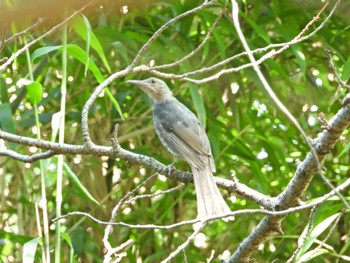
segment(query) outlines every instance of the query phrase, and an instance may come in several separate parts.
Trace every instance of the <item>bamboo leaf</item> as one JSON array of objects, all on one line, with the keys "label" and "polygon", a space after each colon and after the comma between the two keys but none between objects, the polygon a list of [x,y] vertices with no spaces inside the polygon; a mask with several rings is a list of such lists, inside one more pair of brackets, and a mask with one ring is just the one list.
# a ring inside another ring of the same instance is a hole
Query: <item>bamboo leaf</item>
[{"label": "bamboo leaf", "polygon": [[37,246],[39,241],[39,237],[38,237],[26,242],[23,246],[23,252],[22,256],[23,258],[23,262],[30,263],[34,262],[35,258],[35,254],[37,249]]},{"label": "bamboo leaf", "polygon": [[69,178],[76,187],[83,193],[84,197],[98,205],[100,205],[99,203],[89,192],[80,181],[76,174],[74,173],[66,163],[64,163],[63,166],[64,170],[67,174]]},{"label": "bamboo leaf", "polygon": [[189,84],[190,93],[194,104],[194,106],[197,112],[198,118],[200,122],[204,129],[205,129],[206,125],[206,113],[204,104],[201,96],[199,92],[198,87],[193,84]]}]

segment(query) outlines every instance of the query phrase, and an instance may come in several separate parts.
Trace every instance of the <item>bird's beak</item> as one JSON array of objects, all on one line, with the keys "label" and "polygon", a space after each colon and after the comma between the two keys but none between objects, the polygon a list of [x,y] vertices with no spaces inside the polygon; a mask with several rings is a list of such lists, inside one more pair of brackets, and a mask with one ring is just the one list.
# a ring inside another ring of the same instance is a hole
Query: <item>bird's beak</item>
[{"label": "bird's beak", "polygon": [[126,82],[134,85],[135,85],[139,87],[146,87],[148,86],[147,83],[146,83],[142,80],[129,80]]},{"label": "bird's beak", "polygon": [[149,92],[153,92],[151,91],[153,90],[151,85],[143,80],[129,80],[126,82],[137,86],[141,89],[148,94]]},{"label": "bird's beak", "polygon": [[127,84],[128,83],[136,85],[140,85],[140,82],[143,82],[139,80],[127,80]]}]

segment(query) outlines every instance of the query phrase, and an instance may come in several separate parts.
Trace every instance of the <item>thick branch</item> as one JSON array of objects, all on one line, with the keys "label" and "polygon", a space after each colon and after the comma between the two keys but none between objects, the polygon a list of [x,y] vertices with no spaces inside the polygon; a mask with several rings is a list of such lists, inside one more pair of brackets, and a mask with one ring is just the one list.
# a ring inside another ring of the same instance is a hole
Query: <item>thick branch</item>
[{"label": "thick branch", "polygon": [[[122,148],[109,147],[107,146],[91,145],[91,147],[86,147],[82,145],[60,144],[16,135],[2,131],[0,131],[0,139],[7,141],[29,146],[34,146],[43,150],[49,151],[47,156],[43,154],[40,159],[51,157],[53,152],[56,154],[75,154],[99,156],[117,157],[131,163],[139,164],[156,171],[161,174],[162,174],[171,179],[178,180],[185,183],[193,182],[193,178],[191,173],[181,171],[172,169],[169,171],[168,167],[153,158],[131,152]],[[216,177],[216,182],[219,187],[226,190],[230,193],[235,193],[254,201],[267,209],[272,209],[273,202],[273,198],[260,193],[239,182]],[[7,156],[23,161],[29,161],[31,156],[24,156],[22,154],[20,159],[17,155],[12,155],[7,149],[0,149],[0,155]],[[34,160],[38,159],[36,155]]]},{"label": "thick branch", "polygon": [[[317,164],[312,153],[309,153],[304,160],[298,165],[297,170],[292,179],[285,189],[276,199],[275,208],[278,210],[285,209],[289,207],[297,206],[309,185],[317,170]],[[248,262],[250,256],[266,238],[268,236],[281,231],[280,224],[284,216],[266,216],[253,231],[240,245],[236,251],[227,262]],[[314,142],[314,148],[316,152],[319,160],[322,164],[326,155],[330,153],[344,131],[350,125],[350,105],[346,105],[338,111],[338,113],[328,122],[328,128],[323,131]]]}]

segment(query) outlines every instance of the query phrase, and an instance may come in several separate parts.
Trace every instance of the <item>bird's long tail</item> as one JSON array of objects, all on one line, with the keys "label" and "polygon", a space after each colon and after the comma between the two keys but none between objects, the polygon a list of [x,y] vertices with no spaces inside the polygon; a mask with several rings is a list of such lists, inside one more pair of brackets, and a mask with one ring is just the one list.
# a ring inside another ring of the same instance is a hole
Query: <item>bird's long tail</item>
[{"label": "bird's long tail", "polygon": [[231,211],[222,196],[217,186],[209,164],[208,164],[204,170],[200,170],[193,166],[191,166],[194,180],[195,190],[196,190],[197,202],[198,218],[204,218],[212,216],[218,216],[230,213]]}]

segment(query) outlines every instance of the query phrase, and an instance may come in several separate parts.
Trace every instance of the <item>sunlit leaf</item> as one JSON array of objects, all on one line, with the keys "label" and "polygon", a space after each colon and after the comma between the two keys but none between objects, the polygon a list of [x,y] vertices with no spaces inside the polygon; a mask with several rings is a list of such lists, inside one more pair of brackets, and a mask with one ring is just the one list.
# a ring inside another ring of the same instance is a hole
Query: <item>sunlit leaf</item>
[{"label": "sunlit leaf", "polygon": [[[104,78],[101,72],[94,62],[92,60],[88,60],[87,57],[88,55],[83,49],[76,45],[70,44],[68,45],[67,46],[67,50],[68,54],[72,56],[88,67],[89,69],[93,74],[98,82],[101,83],[104,81]],[[88,61],[89,61],[88,65],[84,64]]]},{"label": "sunlit leaf", "polygon": [[49,46],[36,49],[33,53],[31,58],[33,62],[38,58],[51,52],[61,49],[63,47],[60,45],[56,46]]},{"label": "sunlit leaf", "polygon": [[23,245],[23,262],[29,263],[34,262],[35,258],[35,254],[37,250],[37,246],[39,241],[39,237],[37,238],[35,238],[29,241]]},{"label": "sunlit leaf", "polygon": [[301,70],[305,75],[306,71],[307,64],[305,55],[299,47],[295,46],[293,46],[292,49],[294,53],[297,60],[299,66]]},{"label": "sunlit leaf", "polygon": [[[93,74],[98,82],[101,83],[104,81],[102,74],[99,69],[93,61],[88,59],[88,53],[78,46],[73,44],[68,44],[67,46],[67,50],[68,54],[72,56],[85,65]],[[49,47],[46,47],[40,48],[34,51],[32,58],[33,61],[39,57],[47,54],[54,51],[63,49],[62,48],[62,46],[53,46]]]},{"label": "sunlit leaf", "polygon": [[297,262],[307,262],[319,256],[330,252],[323,248],[319,248],[321,249],[313,250],[309,251],[300,257]]},{"label": "sunlit leaf", "polygon": [[109,67],[108,61],[105,55],[102,47],[98,39],[93,32],[89,21],[88,18],[83,15],[80,17],[81,16],[76,16],[72,21],[71,25],[75,32],[90,45],[97,52],[101,59],[108,72],[111,72],[110,65]]},{"label": "sunlit leaf", "polygon": [[205,130],[206,124],[206,113],[203,101],[198,89],[198,87],[192,84],[188,84],[189,88],[193,103],[194,103],[194,106],[197,112],[198,118],[201,124],[204,128]]},{"label": "sunlit leaf", "polygon": [[[334,214],[325,219],[315,226],[308,237],[307,237],[306,241],[298,254],[297,258],[299,258],[305,254],[308,249],[312,246],[321,234],[325,232],[332,223],[336,220],[339,215],[339,213],[335,213],[337,214]],[[304,233],[307,229],[307,226],[304,230]]]},{"label": "sunlit leaf", "polygon": [[91,26],[88,19],[83,15],[82,15],[86,29],[86,50],[85,50],[87,54],[86,58],[85,67],[85,76],[86,76],[88,69],[90,55],[90,51],[91,37],[92,31]]},{"label": "sunlit leaf", "polygon": [[29,79],[25,85],[27,92],[27,97],[31,103],[32,104],[39,104],[42,99],[43,88],[41,84],[40,83],[36,81],[31,81]]}]

